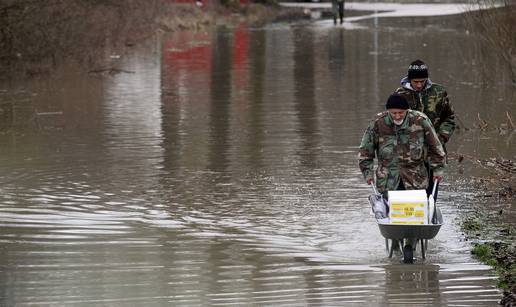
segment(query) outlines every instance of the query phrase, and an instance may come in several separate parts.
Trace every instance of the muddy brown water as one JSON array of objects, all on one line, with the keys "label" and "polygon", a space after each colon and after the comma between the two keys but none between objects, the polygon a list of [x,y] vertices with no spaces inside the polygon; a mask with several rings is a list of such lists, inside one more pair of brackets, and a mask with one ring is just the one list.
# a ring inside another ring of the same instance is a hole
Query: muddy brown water
[{"label": "muddy brown water", "polygon": [[[410,19],[366,22],[351,30],[326,23],[276,24],[261,28],[235,27],[195,33],[185,32],[159,37],[124,54],[106,54],[123,72],[110,75],[87,75],[64,67],[54,74],[22,82],[3,83],[2,100],[16,102],[18,115],[28,108],[40,113],[36,121],[15,122],[27,132],[0,135],[0,306],[219,306],[245,305],[266,306],[495,306],[500,297],[492,270],[472,259],[470,242],[465,241],[458,224],[463,209],[476,200],[455,187],[452,179],[460,177],[457,168],[450,168],[449,180],[443,184],[439,202],[446,223],[430,245],[426,259],[417,258],[414,265],[403,265],[399,255],[389,260],[384,248],[384,241],[366,203],[369,191],[357,169],[357,148],[364,129],[374,114],[382,110],[386,97],[395,89],[410,60],[421,58],[430,66],[431,79],[446,85],[456,110],[463,122],[472,123],[479,112],[490,121],[502,121],[511,103],[506,86],[486,86],[485,78],[500,77],[496,69],[486,72],[478,63],[474,40],[456,25]],[[515,148],[508,142],[462,133],[456,136],[449,149],[488,156],[494,151],[513,158]],[[30,126],[40,126],[32,133]]]}]

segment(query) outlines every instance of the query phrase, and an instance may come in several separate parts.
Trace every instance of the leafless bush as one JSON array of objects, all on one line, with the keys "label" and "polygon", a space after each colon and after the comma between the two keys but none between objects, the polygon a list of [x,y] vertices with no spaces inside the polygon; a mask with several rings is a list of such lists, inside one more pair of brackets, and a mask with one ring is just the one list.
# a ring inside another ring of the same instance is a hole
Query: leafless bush
[{"label": "leafless bush", "polygon": [[511,0],[475,0],[477,1],[472,8],[480,10],[472,10],[466,17],[467,25],[472,33],[478,36],[488,44],[485,44],[500,56],[505,64],[509,69],[512,75],[513,82],[516,84],[516,36],[514,33],[516,26],[516,4]]}]

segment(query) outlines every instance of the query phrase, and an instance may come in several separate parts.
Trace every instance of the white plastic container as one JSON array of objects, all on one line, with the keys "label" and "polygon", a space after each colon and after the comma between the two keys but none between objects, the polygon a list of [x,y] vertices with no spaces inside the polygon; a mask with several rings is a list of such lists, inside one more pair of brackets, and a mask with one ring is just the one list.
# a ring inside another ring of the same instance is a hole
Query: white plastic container
[{"label": "white plastic container", "polygon": [[390,223],[393,224],[428,224],[428,200],[426,190],[401,190],[399,191],[389,191],[388,194],[389,213]]}]

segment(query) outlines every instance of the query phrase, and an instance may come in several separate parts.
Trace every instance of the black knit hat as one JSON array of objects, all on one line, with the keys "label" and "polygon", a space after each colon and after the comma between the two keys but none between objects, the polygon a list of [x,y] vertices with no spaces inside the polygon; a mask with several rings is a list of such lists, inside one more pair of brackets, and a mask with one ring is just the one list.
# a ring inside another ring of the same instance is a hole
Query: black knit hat
[{"label": "black knit hat", "polygon": [[401,109],[405,110],[410,108],[408,102],[405,97],[397,93],[392,93],[389,97],[386,103],[386,109]]},{"label": "black knit hat", "polygon": [[428,78],[428,68],[424,62],[420,60],[415,60],[409,65],[408,72],[408,79],[423,78]]}]

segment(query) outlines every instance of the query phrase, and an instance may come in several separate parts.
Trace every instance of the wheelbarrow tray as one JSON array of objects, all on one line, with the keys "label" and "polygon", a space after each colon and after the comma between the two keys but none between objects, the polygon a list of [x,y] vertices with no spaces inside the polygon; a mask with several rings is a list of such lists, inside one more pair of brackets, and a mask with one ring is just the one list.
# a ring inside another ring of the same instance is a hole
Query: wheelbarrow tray
[{"label": "wheelbarrow tray", "polygon": [[411,225],[401,224],[390,224],[378,223],[380,231],[383,237],[387,239],[400,240],[405,238],[426,239],[433,239],[437,234],[441,228],[442,224],[427,224],[417,225],[409,224]]}]

